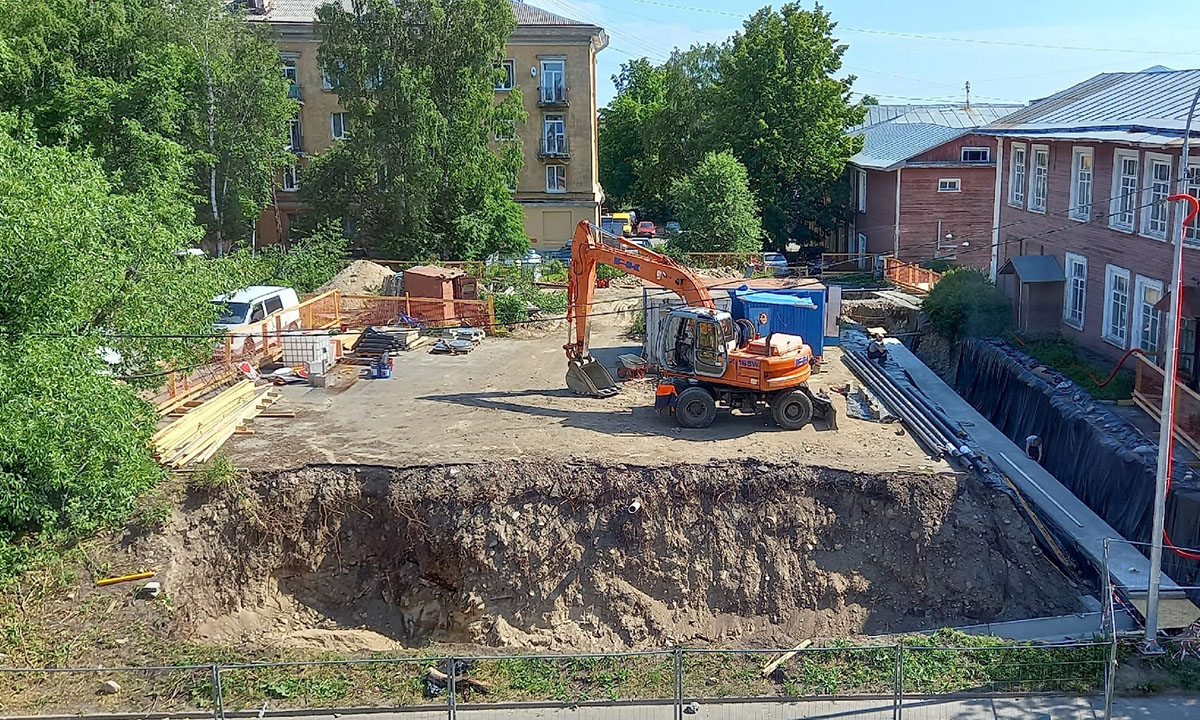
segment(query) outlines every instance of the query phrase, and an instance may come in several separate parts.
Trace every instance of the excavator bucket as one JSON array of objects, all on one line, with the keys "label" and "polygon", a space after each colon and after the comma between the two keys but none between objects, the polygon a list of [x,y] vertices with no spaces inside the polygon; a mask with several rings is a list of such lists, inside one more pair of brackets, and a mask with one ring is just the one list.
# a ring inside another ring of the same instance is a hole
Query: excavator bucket
[{"label": "excavator bucket", "polygon": [[590,356],[575,360],[569,360],[566,378],[568,388],[581,395],[597,397],[607,397],[617,394],[618,386],[604,366]]}]

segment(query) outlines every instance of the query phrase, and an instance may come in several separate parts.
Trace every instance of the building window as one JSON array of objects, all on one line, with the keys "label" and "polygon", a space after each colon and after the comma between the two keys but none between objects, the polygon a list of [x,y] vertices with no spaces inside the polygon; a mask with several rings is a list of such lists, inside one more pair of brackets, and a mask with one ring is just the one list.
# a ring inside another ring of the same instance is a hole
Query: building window
[{"label": "building window", "polygon": [[1010,183],[1009,204],[1018,207],[1024,207],[1026,187],[1026,166],[1027,162],[1026,147],[1023,143],[1013,143],[1010,161]]},{"label": "building window", "polygon": [[1033,153],[1032,174],[1030,181],[1030,194],[1028,210],[1045,213],[1048,188],[1049,147],[1033,145],[1032,149]]},{"label": "building window", "polygon": [[516,67],[514,59],[507,59],[497,66],[499,70],[503,70],[503,76],[495,87],[496,91],[510,91],[515,87]]},{"label": "building window", "polygon": [[961,162],[966,163],[986,163],[990,162],[990,148],[984,147],[963,147],[961,150]]},{"label": "building window", "polygon": [[546,191],[549,193],[566,193],[566,183],[565,178],[566,170],[566,166],[562,165],[548,165],[546,169]]},{"label": "building window", "polygon": [[1087,261],[1086,257],[1067,252],[1065,256],[1067,281],[1063,320],[1066,324],[1078,330],[1083,330],[1085,317],[1086,284],[1087,280]]},{"label": "building window", "polygon": [[331,136],[333,140],[344,140],[349,139],[350,133],[349,122],[345,112],[335,112],[331,114]]},{"label": "building window", "polygon": [[302,135],[301,130],[300,118],[299,113],[289,121],[289,143],[287,150],[293,153],[299,153],[303,151]]},{"label": "building window", "polygon": [[[335,89],[335,82],[333,77],[328,72],[326,68],[322,67],[322,89],[328,91]],[[345,63],[340,61],[337,64],[339,70],[344,71],[345,69]]]},{"label": "building window", "polygon": [[1070,198],[1069,218],[1081,221],[1089,221],[1091,217],[1093,176],[1093,150],[1089,148],[1082,148],[1078,147],[1073,149],[1072,160],[1072,182]]},{"label": "building window", "polygon": [[1162,299],[1163,293],[1163,287],[1162,282],[1138,275],[1135,284],[1135,316],[1137,320],[1137,326],[1134,338],[1135,346],[1149,353],[1159,352],[1159,340],[1162,324],[1162,310],[1154,310],[1154,305]]},{"label": "building window", "polygon": [[547,104],[559,104],[565,102],[565,61],[561,59],[541,60],[540,101]]},{"label": "building window", "polygon": [[515,120],[511,119],[500,119],[493,137],[497,141],[510,141],[515,140]]},{"label": "building window", "polygon": [[298,190],[299,185],[298,180],[297,167],[294,165],[289,165],[283,170],[282,181],[282,190],[285,192],[294,192]]},{"label": "building window", "polygon": [[286,58],[282,58],[282,73],[285,79],[289,80],[290,83],[294,84],[298,83],[298,78],[297,59],[293,57],[288,57]]},{"label": "building window", "polygon": [[549,156],[562,156],[568,153],[565,125],[565,116],[561,114],[546,114],[544,118],[543,145],[543,154]]},{"label": "building window", "polygon": [[1146,208],[1143,212],[1143,235],[1164,240],[1167,236],[1169,209],[1166,199],[1170,193],[1171,171],[1171,157],[1164,155],[1146,153],[1146,162],[1145,200],[1143,204]]},{"label": "building window", "polygon": [[856,171],[856,208],[859,213],[865,213],[867,208],[867,172],[861,169]]},{"label": "building window", "polygon": [[1138,151],[1114,150],[1113,193],[1110,203],[1110,227],[1132,233],[1135,225],[1135,213],[1139,198],[1138,188],[1139,184]]},{"label": "building window", "polygon": [[1128,332],[1130,301],[1130,274],[1128,270],[1114,265],[1107,265],[1105,277],[1105,298],[1102,339],[1124,349],[1128,342]]},{"label": "building window", "polygon": [[[1189,165],[1187,171],[1187,175],[1186,190],[1187,194],[1200,199],[1200,164],[1195,163],[1189,159]],[[1185,230],[1185,241],[1189,243],[1200,243],[1200,214]]]},{"label": "building window", "polygon": [[961,192],[961,178],[939,178],[938,183],[938,192]]}]

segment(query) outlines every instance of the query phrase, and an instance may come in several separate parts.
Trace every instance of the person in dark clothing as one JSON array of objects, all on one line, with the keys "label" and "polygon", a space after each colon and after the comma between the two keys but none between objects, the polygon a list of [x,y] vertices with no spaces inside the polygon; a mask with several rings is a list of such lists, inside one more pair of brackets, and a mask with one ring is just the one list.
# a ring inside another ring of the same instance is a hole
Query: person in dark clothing
[{"label": "person in dark clothing", "polygon": [[867,347],[867,358],[881,364],[887,361],[888,356],[888,352],[883,341],[884,337],[882,333],[874,333]]}]

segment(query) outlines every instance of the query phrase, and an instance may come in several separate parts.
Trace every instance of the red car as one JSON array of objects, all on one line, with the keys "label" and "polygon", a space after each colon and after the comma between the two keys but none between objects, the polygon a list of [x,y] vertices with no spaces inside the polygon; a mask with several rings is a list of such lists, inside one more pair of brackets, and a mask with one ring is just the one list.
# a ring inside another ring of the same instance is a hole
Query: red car
[{"label": "red car", "polygon": [[654,223],[650,221],[642,221],[638,223],[636,234],[639,237],[656,237],[657,233],[657,229]]}]

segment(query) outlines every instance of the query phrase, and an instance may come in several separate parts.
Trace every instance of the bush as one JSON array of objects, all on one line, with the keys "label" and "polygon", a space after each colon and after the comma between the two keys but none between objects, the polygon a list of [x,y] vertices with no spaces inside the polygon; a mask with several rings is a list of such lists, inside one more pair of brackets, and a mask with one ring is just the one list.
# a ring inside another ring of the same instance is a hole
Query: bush
[{"label": "bush", "polygon": [[302,293],[312,292],[330,280],[348,264],[349,239],[344,236],[340,223],[327,223],[317,227],[287,250],[277,246],[265,249],[259,256],[263,282],[291,287]]},{"label": "bush", "polygon": [[965,336],[987,336],[1000,334],[1010,326],[1011,302],[982,272],[974,268],[956,268],[947,272],[931,290],[922,303],[922,308],[937,331],[951,340],[955,340]]},{"label": "bush", "polygon": [[920,262],[920,267],[940,274],[944,274],[954,267],[953,262],[945,258],[934,258]]},{"label": "bush", "polygon": [[729,152],[715,153],[709,152],[691,172],[676,181],[671,188],[670,196],[680,222],[688,231],[672,238],[671,242],[690,252],[761,252],[763,235],[759,210],[750,188],[746,167]]}]

